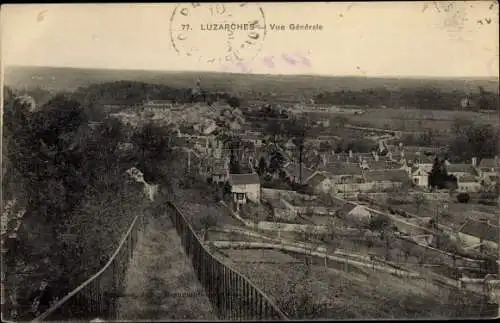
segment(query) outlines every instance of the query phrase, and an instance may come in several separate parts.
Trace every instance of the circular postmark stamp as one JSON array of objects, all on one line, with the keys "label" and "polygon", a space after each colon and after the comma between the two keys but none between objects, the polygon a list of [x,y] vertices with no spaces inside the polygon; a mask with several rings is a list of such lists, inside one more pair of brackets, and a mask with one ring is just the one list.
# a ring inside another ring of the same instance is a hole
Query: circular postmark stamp
[{"label": "circular postmark stamp", "polygon": [[178,5],[173,11],[170,20],[170,36],[173,48],[180,55],[191,57],[200,62],[224,64],[251,60],[257,56],[266,37],[266,27],[264,11],[257,4],[215,3],[193,3]]}]

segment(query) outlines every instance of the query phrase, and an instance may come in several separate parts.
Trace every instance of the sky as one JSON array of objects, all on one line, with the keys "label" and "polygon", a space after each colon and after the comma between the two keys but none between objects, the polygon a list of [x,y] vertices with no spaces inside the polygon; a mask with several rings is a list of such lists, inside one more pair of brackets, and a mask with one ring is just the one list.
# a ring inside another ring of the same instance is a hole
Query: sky
[{"label": "sky", "polygon": [[[491,1],[449,2],[437,2],[293,3],[251,3],[241,7],[236,3],[219,5],[215,3],[195,5],[187,4],[32,4],[6,5],[1,8],[2,37],[1,50],[3,66],[19,65],[158,70],[199,71],[217,71],[265,74],[292,74],[420,77],[499,77],[499,58],[498,3]],[[322,25],[322,30],[290,30],[290,24]],[[240,24],[241,30],[230,32],[212,27],[221,24]],[[255,31],[243,30],[243,24],[257,22]],[[275,25],[284,25],[285,30],[271,29]]]}]

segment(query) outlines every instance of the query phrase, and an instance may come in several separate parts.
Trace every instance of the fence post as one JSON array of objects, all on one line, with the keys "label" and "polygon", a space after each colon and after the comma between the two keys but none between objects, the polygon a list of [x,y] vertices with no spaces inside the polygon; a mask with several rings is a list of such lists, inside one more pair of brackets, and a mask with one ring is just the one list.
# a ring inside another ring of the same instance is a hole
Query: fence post
[{"label": "fence post", "polygon": [[265,319],[262,316],[262,310],[263,302],[262,295],[259,294],[258,297],[258,312],[257,312],[258,314],[257,319],[260,320]]},{"label": "fence post", "polygon": [[250,298],[251,302],[250,311],[250,319],[253,320],[255,319],[255,312],[256,305],[255,290],[254,288],[250,287]]},{"label": "fence post", "polygon": [[248,306],[249,304],[248,286],[248,282],[244,281],[244,294],[243,298],[244,302],[244,316],[245,320],[247,320],[249,316]]},{"label": "fence post", "polygon": [[222,296],[223,314],[223,318],[226,319],[227,319],[227,310],[228,306],[227,299],[228,301],[227,294],[227,271],[225,266],[221,266],[222,268]]},{"label": "fence post", "polygon": [[223,317],[223,309],[221,296],[221,282],[222,284],[221,275],[221,269],[216,260],[214,260],[215,267],[216,281],[216,294],[217,306],[219,315],[219,319]]},{"label": "fence post", "polygon": [[244,289],[243,278],[240,276],[238,276],[238,289],[237,287],[238,295],[238,318],[239,320],[243,320],[244,318]]},{"label": "fence post", "polygon": [[233,295],[234,281],[234,277],[233,272],[230,268],[229,273],[229,284],[228,288],[229,304],[229,319],[232,320],[233,320],[234,315],[233,312]]}]

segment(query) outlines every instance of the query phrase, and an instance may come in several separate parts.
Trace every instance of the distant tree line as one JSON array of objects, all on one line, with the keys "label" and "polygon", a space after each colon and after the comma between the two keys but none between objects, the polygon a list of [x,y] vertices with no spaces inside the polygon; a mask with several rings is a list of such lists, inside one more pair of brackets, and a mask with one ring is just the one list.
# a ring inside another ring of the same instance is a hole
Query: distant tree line
[{"label": "distant tree line", "polygon": [[465,98],[469,99],[471,103],[466,106],[467,109],[478,110],[496,110],[499,105],[499,98],[498,93],[490,92],[479,86],[478,92],[468,93],[459,90],[451,91],[445,91],[430,87],[413,87],[411,88],[402,88],[398,90],[391,90],[384,88],[365,89],[357,91],[347,90],[343,90],[332,92],[323,92],[318,94],[314,97],[315,103],[322,104],[353,105],[375,107],[381,106],[392,107],[409,107],[422,109],[443,110],[453,110],[461,108]]}]

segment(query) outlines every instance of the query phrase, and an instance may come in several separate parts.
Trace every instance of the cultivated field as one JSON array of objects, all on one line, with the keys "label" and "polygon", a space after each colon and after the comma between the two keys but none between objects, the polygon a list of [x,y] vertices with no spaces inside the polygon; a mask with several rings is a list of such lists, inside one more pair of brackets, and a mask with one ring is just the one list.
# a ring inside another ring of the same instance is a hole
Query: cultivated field
[{"label": "cultivated field", "polygon": [[424,131],[428,129],[439,130],[449,129],[453,124],[456,118],[461,118],[483,124],[499,125],[499,116],[495,113],[482,113],[470,111],[462,111],[407,109],[396,109],[388,108],[386,109],[366,109],[365,113],[361,115],[351,116],[348,122],[354,125],[371,125],[372,127],[398,130],[403,131]]},{"label": "cultivated field", "polygon": [[[232,266],[252,280],[269,295],[275,299],[278,305],[289,315],[294,318],[362,319],[389,318],[452,318],[462,316],[477,316],[478,313],[464,313],[464,311],[476,311],[479,309],[473,306],[474,301],[466,300],[456,300],[458,292],[426,281],[400,278],[392,275],[370,270],[344,270],[312,264],[285,262],[277,264],[273,263],[260,263],[250,266],[243,262],[232,262]],[[301,308],[299,315],[296,308]]]}]

